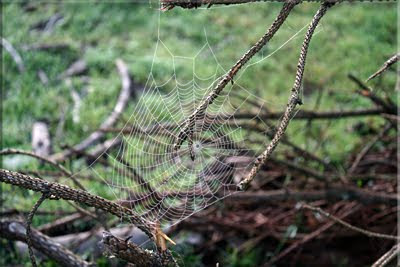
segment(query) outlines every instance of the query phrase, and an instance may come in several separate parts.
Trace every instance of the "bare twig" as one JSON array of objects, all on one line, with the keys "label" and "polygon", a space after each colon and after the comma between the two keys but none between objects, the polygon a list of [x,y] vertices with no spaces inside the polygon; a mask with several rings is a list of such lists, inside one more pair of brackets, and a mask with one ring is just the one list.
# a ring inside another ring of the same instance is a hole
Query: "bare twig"
[{"label": "bare twig", "polygon": [[398,61],[399,61],[400,57],[400,54],[395,54],[385,62],[381,68],[373,74],[367,79],[367,82],[372,79],[380,75],[384,72],[392,65]]},{"label": "bare twig", "polygon": [[350,186],[332,186],[322,190],[309,190],[299,191],[286,189],[250,192],[243,192],[232,195],[224,200],[228,203],[231,202],[235,203],[240,202],[255,205],[259,205],[267,203],[273,203],[285,201],[308,201],[327,200],[331,201],[350,200],[354,200],[366,205],[375,204],[383,204],[395,206],[400,199],[400,197],[396,194],[390,194],[378,193],[365,190]]},{"label": "bare twig", "polygon": [[370,150],[375,144],[378,141],[391,129],[392,125],[389,123],[387,123],[385,127],[381,130],[379,134],[374,137],[370,142],[366,144],[357,156],[352,165],[349,169],[348,172],[349,174],[353,173],[359,164],[361,160]]},{"label": "bare twig", "polygon": [[27,151],[15,149],[5,149],[0,151],[0,155],[9,155],[16,154],[29,156],[38,159],[51,165],[59,169],[64,175],[72,180],[80,189],[85,190],[85,189],[81,183],[74,177],[72,173],[63,166],[59,164],[51,159],[44,157],[41,156],[35,153]]},{"label": "bare twig", "polygon": [[[291,245],[280,253],[280,254],[271,259],[265,266],[269,266],[281,259],[288,254],[299,247],[301,245],[306,243],[320,235],[323,232],[327,230],[332,227],[335,223],[334,221],[330,221],[318,229],[307,235],[299,241]],[[344,212],[341,216],[341,218],[343,218],[349,216],[350,214],[355,212],[359,207],[357,206],[352,205],[350,209]]]},{"label": "bare twig", "polygon": [[388,101],[385,101],[375,94],[371,88],[369,87],[363,82],[358,78],[352,74],[350,74],[347,76],[363,90],[359,90],[356,92],[363,96],[369,98],[372,102],[386,110],[386,113],[393,114],[397,114],[397,107],[395,104]]},{"label": "bare twig", "polygon": [[393,240],[400,240],[400,237],[396,236],[378,233],[366,230],[352,225],[329,213],[325,211],[318,207],[316,207],[306,204],[302,204],[302,208],[311,210],[315,212],[317,212],[334,221],[346,227],[347,228],[352,230],[363,234],[369,237],[373,237],[378,238]]},{"label": "bare twig", "polygon": [[283,136],[289,123],[293,116],[296,110],[296,105],[301,104],[300,93],[300,89],[304,71],[308,49],[311,39],[316,28],[319,22],[329,8],[335,4],[329,3],[323,3],[315,15],[307,31],[301,50],[299,61],[297,66],[297,70],[294,84],[292,88],[291,93],[286,110],[274,136],[264,152],[258,157],[251,171],[247,177],[237,185],[240,190],[244,190],[254,178],[263,164],[268,160]]},{"label": "bare twig", "polygon": [[2,37],[1,39],[1,43],[3,47],[11,56],[17,65],[19,72],[23,72],[25,69],[25,67],[22,59],[18,52],[15,49],[9,41]]},{"label": "bare twig", "polygon": [[[183,124],[182,128],[178,134],[173,149],[175,153],[179,150],[184,141],[188,138],[191,139],[193,134],[193,129],[197,120],[202,120],[205,114],[206,110],[214,101],[219,95],[225,87],[229,82],[233,81],[233,78],[244,65],[263,47],[264,47],[275,34],[286,19],[293,8],[297,5],[298,1],[289,1],[291,2],[285,3],[279,14],[265,34],[259,39],[257,43],[248,50],[234,65],[223,77],[214,88],[211,92],[204,100],[196,109],[187,119]],[[188,143],[191,143],[190,139]]]},{"label": "bare twig", "polygon": [[31,232],[31,228],[32,220],[37,210],[44,200],[49,197],[48,193],[43,193],[36,203],[35,204],[32,209],[29,213],[26,220],[26,239],[28,247],[29,255],[32,265],[32,266],[36,267],[37,266],[35,258],[33,251],[33,244]]},{"label": "bare twig", "polygon": [[374,263],[373,263],[372,267],[381,267],[385,266],[395,257],[399,255],[400,253],[400,244],[396,244],[388,251],[383,255]]},{"label": "bare twig", "polygon": [[[323,111],[317,112],[306,110],[299,110],[292,119],[296,120],[323,119],[342,119],[350,117],[356,117],[371,116],[380,115],[385,112],[385,108],[375,108],[373,109],[354,110],[334,111]],[[254,118],[256,115],[263,119],[279,119],[285,114],[281,112],[269,112],[271,113],[257,115],[253,113],[239,113],[234,115],[233,118],[237,119],[241,119]]]},{"label": "bare twig", "polygon": [[74,146],[73,148],[65,150],[59,153],[52,155],[51,159],[57,162],[62,161],[69,157],[78,151],[83,151],[103,137],[104,137],[105,133],[101,129],[105,128],[109,128],[113,126],[117,121],[125,108],[129,100],[131,93],[131,81],[128,68],[124,62],[120,59],[117,59],[116,64],[122,80],[122,86],[121,91],[114,109],[107,119],[101,124],[100,129],[94,132],[80,143]]},{"label": "bare twig", "polygon": [[[63,266],[80,267],[92,266],[92,264],[85,261],[81,259],[81,258],[59,244],[55,242],[47,236],[38,231],[32,228],[30,232],[31,238],[31,245],[36,249],[48,257],[55,260],[58,263]],[[18,240],[23,242],[27,242],[27,238],[26,233],[27,230],[22,222],[9,220],[0,220],[0,237],[9,239],[10,240]]]}]

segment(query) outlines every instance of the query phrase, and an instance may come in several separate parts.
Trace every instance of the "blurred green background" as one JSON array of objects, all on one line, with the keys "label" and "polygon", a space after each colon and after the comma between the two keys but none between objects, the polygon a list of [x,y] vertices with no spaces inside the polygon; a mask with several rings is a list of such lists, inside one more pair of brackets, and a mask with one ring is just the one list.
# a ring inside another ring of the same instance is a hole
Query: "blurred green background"
[{"label": "blurred green background", "polygon": [[[191,81],[194,71],[181,57],[194,57],[200,50],[203,54],[195,59],[195,75],[206,77],[214,73],[217,65],[214,56],[223,69],[228,70],[254,42],[260,38],[272,22],[282,5],[278,3],[260,3],[232,6],[214,6],[209,9],[184,10],[178,7],[166,12],[160,12],[158,4],[149,2],[135,4],[126,2],[102,3],[97,1],[85,2],[65,2],[57,3],[39,2],[9,3],[3,4],[2,25],[4,38],[8,40],[20,54],[25,66],[25,71],[20,73],[11,56],[4,50],[2,55],[3,71],[3,148],[16,148],[31,150],[31,131],[33,122],[42,119],[48,120],[53,140],[53,147],[56,152],[61,150],[63,145],[74,145],[98,128],[113,108],[120,90],[121,82],[114,62],[119,57],[127,63],[135,83],[145,84],[150,73],[161,83],[175,73],[182,82]],[[397,3],[380,3],[343,3],[332,8],[323,19],[311,43],[304,79],[304,105],[300,108],[311,110],[344,110],[369,108],[373,106],[368,99],[361,97],[354,92],[357,86],[346,77],[350,72],[364,80],[378,69],[387,58],[395,53],[397,48]],[[315,3],[304,3],[295,9],[270,43],[252,59],[251,64],[272,53],[269,57],[241,72],[235,82],[264,100],[272,111],[282,111],[285,107],[294,78],[300,48],[306,27],[319,5]],[[319,121],[310,127],[303,121],[292,122],[287,133],[296,144],[336,164],[339,168],[347,158],[348,153],[364,142],[352,129],[361,122],[379,126],[384,123],[381,118],[367,117],[344,120]],[[378,95],[390,97],[396,103],[395,85],[397,77],[394,72],[387,72],[384,79],[379,78],[368,83]],[[85,76],[72,76],[70,85],[58,78],[71,64],[80,58],[88,64]],[[22,196],[30,196],[35,194],[3,185],[6,196],[5,203],[12,203],[15,208],[28,209],[32,206],[31,199],[7,198],[7,191]],[[38,168],[38,163],[34,161],[17,161],[3,158],[3,167],[11,169]],[[71,94],[71,85],[78,93],[82,100],[78,121],[73,120],[73,98]],[[233,251],[225,260],[231,266],[248,266]],[[44,31],[42,23],[57,13],[61,18],[50,31]],[[61,49],[36,50],[28,48],[40,44],[64,44]],[[111,198],[100,185],[91,187],[91,191]],[[38,71],[43,71],[49,79],[47,85],[40,82]],[[127,118],[133,110],[135,103],[133,99],[123,115]],[[65,122],[56,135],[61,115],[65,113]],[[44,208],[57,208],[58,203],[45,203]],[[207,49],[201,50],[207,43],[213,50]],[[166,86],[165,93],[175,88]]]}]

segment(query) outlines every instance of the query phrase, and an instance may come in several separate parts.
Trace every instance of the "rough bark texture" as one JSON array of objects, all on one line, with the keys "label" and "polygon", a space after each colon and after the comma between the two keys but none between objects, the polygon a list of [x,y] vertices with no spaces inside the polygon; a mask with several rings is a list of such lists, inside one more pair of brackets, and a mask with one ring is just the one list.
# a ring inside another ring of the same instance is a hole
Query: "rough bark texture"
[{"label": "rough bark texture", "polygon": [[[93,264],[87,262],[81,259],[81,258],[59,244],[53,241],[45,235],[34,229],[31,230],[32,243],[33,247],[48,257],[55,260],[58,263],[63,266],[80,267],[93,266]],[[8,220],[0,221],[0,237],[9,239],[10,240],[16,240],[26,242],[26,229],[23,222]]]}]

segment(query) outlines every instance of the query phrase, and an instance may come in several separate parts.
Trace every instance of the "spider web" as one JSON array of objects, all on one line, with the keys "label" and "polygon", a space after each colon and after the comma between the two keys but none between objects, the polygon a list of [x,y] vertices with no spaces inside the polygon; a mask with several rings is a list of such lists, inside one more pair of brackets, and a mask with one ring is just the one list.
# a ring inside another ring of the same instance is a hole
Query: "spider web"
[{"label": "spider web", "polygon": [[[253,94],[255,88],[246,88],[240,84],[240,78],[248,68],[265,60],[291,41],[299,36],[306,26],[297,31],[274,51],[260,59],[251,61],[242,71],[235,82],[227,86],[222,93],[207,110],[206,115],[195,123],[192,149],[188,146],[188,141],[184,142],[178,153],[174,153],[173,146],[186,118],[191,115],[200,103],[204,100],[227,70],[223,68],[207,38],[207,33],[204,27],[205,43],[194,56],[178,56],[164,42],[160,32],[160,21],[163,14],[158,10],[158,34],[151,66],[145,88],[134,104],[134,109],[122,130],[115,139],[122,138],[123,142],[115,149],[103,153],[113,165],[111,179],[100,174],[95,168],[90,167],[108,186],[118,201],[149,222],[175,224],[221,199],[238,192],[237,185],[247,174],[254,163],[255,158],[264,150],[269,140],[266,133],[272,130],[269,123],[264,120],[262,115],[269,110],[282,110],[286,103],[271,103]],[[158,66],[165,64],[171,67],[171,75],[159,77]],[[210,75],[200,75],[197,69],[198,64],[206,64],[211,71]],[[183,68],[192,72],[191,77],[181,77],[180,72]],[[191,158],[190,149],[194,152],[195,158]]]}]

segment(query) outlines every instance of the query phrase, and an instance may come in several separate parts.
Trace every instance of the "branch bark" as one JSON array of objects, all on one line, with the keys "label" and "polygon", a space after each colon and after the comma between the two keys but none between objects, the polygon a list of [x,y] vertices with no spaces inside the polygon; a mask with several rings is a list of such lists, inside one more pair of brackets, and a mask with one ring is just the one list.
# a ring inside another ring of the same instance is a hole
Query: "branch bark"
[{"label": "branch bark", "polygon": [[255,164],[247,177],[238,184],[238,188],[242,190],[246,189],[250,183],[254,178],[260,169],[271,156],[273,152],[279,143],[285,132],[288,126],[290,121],[295,113],[297,105],[302,103],[300,97],[300,89],[305,67],[307,54],[310,42],[312,38],[314,32],[319,22],[324,15],[330,7],[334,5],[334,3],[323,3],[318,10],[309,26],[302,46],[296,73],[295,81],[291,91],[291,95],[288,102],[286,110],[274,136],[264,152],[257,158]]},{"label": "branch bark", "polygon": [[[193,131],[196,121],[196,120],[203,119],[207,108],[212,104],[229,82],[233,81],[233,78],[244,65],[263,47],[269,42],[285,21],[293,8],[298,4],[298,1],[290,1],[285,3],[279,14],[265,34],[259,39],[257,43],[250,48],[234,65],[224,76],[218,83],[211,92],[204,100],[188,118],[183,124],[182,128],[178,134],[173,147],[174,152],[177,153],[184,141],[189,137],[189,148],[191,146]],[[191,152],[192,160],[194,160],[194,156]]]},{"label": "branch bark", "polygon": [[145,221],[136,215],[133,211],[113,202],[98,196],[93,195],[85,191],[77,189],[73,189],[67,186],[55,182],[51,182],[10,171],[2,169],[0,169],[0,182],[2,182],[38,192],[45,193],[49,193],[52,198],[68,200],[71,200],[77,203],[81,203],[91,207],[97,208],[124,219],[126,221],[134,224],[145,233],[149,236],[150,239],[154,239],[150,228]]},{"label": "branch bark", "polygon": [[392,65],[396,63],[400,58],[400,54],[395,54],[395,55],[388,59],[383,65],[380,69],[370,76],[367,80],[367,82],[372,79],[380,75],[384,72]]},{"label": "branch bark", "polygon": [[[63,266],[80,267],[92,266],[92,264],[81,259],[81,258],[59,244],[51,240],[49,237],[32,228],[31,233],[32,246],[39,251],[48,257],[54,260]],[[16,240],[21,241],[27,243],[26,233],[25,235],[26,230],[23,222],[8,220],[0,221],[0,237],[9,239],[10,240]]]},{"label": "branch bark", "polygon": [[149,250],[145,250],[130,242],[125,241],[112,235],[111,233],[107,232],[103,232],[103,237],[102,241],[105,246],[107,252],[110,253],[118,258],[122,259],[130,263],[136,264],[134,266],[153,267],[164,266],[161,257],[157,254]]},{"label": "branch bark", "polygon": [[[166,11],[171,9],[177,6],[188,9],[201,7],[205,5],[209,8],[213,5],[226,5],[243,4],[247,3],[266,2],[270,2],[267,0],[161,0],[162,10]],[[350,0],[313,0],[307,0],[299,2],[328,2],[333,3],[337,2],[352,1]],[[294,2],[291,0],[274,0],[274,2],[278,2],[287,3]]]}]

